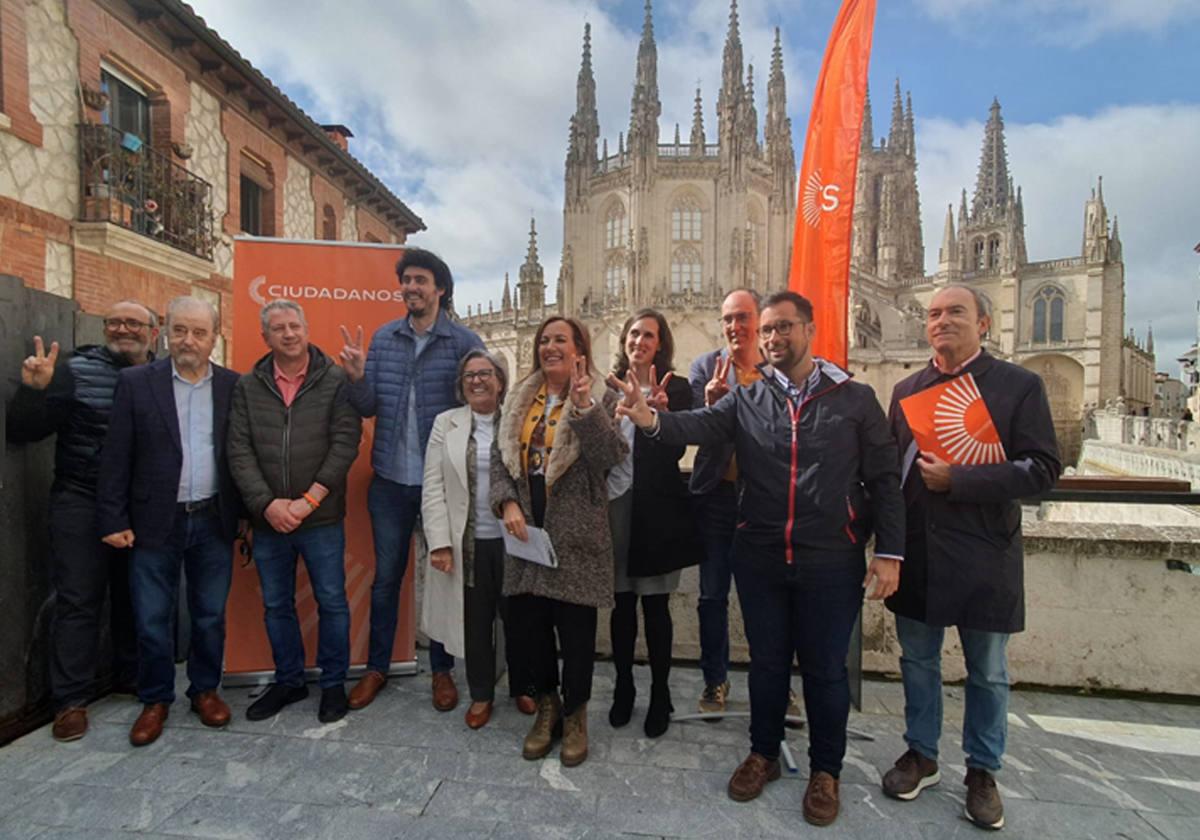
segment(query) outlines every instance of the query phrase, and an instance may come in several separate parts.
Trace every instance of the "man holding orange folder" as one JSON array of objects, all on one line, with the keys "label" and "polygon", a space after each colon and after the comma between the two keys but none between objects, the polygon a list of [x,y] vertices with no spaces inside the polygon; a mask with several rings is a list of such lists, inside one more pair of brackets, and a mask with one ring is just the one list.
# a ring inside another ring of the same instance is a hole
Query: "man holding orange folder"
[{"label": "man holding orange folder", "polygon": [[985,298],[968,285],[948,285],[933,295],[927,315],[927,336],[934,354],[931,364],[895,386],[888,418],[902,454],[902,481],[907,513],[905,560],[898,591],[885,603],[895,613],[905,694],[907,750],[883,778],[884,793],[907,801],[941,780],[937,760],[942,718],[941,650],[945,627],[957,626],[967,667],[966,702],[962,744],[966,757],[966,815],[975,825],[996,830],[1004,825],[1003,806],[992,775],[1000,768],[1005,745],[1009,686],[1005,650],[1009,635],[1024,629],[1023,559],[1020,500],[1050,490],[1062,470],[1049,405],[1041,378],[1033,372],[990,356],[981,345],[991,323]]}]

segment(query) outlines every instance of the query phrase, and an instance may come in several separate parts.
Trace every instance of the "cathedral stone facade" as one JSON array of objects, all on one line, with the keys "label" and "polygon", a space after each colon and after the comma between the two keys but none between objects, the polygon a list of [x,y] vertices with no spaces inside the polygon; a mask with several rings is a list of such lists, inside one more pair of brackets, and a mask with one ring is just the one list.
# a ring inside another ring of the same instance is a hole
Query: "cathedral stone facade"
[{"label": "cathedral stone facade", "polygon": [[[532,223],[528,253],[514,293],[506,276],[501,306],[468,313],[467,322],[520,373],[530,368],[533,331],[546,314],[560,312],[581,317],[592,331],[596,367],[609,368],[624,320],[639,307],[656,306],[668,316],[676,341],[676,368],[682,373],[695,356],[721,345],[718,308],[725,292],[741,286],[766,292],[786,286],[794,221],[796,167],[778,30],[768,77],[767,114],[761,129],[754,103],[752,66],[744,68],[736,2],[732,2],[717,104],[717,143],[707,142],[699,89],[689,136],[660,142],[656,51],[650,3],[646,7],[627,132],[620,132],[615,154],[601,137],[587,25],[566,157],[563,247],[554,303],[548,301]],[[965,282],[982,292],[994,310],[988,350],[1038,372],[1045,380],[1064,454],[1072,460],[1078,451],[1083,409],[1121,401],[1134,412],[1153,397],[1142,385],[1144,358],[1132,358],[1124,330],[1124,268],[1116,217],[1110,222],[1099,182],[1084,203],[1081,248],[1077,255],[1031,262],[1026,252],[1023,197],[1009,173],[999,101],[991,103],[973,195],[963,190],[957,211],[948,206],[936,273],[925,274],[912,95],[903,98],[897,81],[888,134],[876,141],[869,101],[866,109],[855,200],[851,274],[850,368],[886,402],[893,385],[929,359],[924,333],[925,308],[940,286]]]}]

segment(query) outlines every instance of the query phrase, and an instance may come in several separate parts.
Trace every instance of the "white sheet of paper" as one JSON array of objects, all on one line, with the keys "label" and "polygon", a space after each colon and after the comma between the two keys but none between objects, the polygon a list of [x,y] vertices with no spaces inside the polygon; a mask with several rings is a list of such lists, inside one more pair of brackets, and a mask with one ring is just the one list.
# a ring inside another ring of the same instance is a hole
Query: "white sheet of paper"
[{"label": "white sheet of paper", "polygon": [[510,534],[504,534],[505,551],[512,556],[551,568],[558,568],[558,560],[547,532],[543,529],[527,525],[528,541],[523,541]]}]

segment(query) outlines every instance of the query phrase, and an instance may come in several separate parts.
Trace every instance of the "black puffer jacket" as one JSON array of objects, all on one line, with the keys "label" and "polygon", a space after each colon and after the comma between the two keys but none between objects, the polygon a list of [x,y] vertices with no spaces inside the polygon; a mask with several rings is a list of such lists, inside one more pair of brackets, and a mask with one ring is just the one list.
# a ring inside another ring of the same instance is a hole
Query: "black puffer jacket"
[{"label": "black puffer jacket", "polygon": [[107,431],[119,371],[130,365],[125,359],[110,352],[106,346],[86,345],[76,349],[69,359],[57,367],[49,388],[39,390],[20,385],[8,409],[6,438],[12,443],[28,443],[38,441],[57,433],[54,490],[67,489],[94,497],[99,468],[100,453]]},{"label": "black puffer jacket", "polygon": [[[764,380],[732,391],[711,407],[661,415],[659,437],[666,443],[711,445],[733,440],[739,468],[738,488],[739,510],[734,555],[763,566],[763,574],[781,573],[787,563],[812,564],[841,561],[848,556],[861,556],[866,541],[874,530],[877,554],[904,555],[904,504],[900,489],[897,447],[872,388],[852,381],[849,372],[819,359],[820,381],[794,413],[772,369],[763,364]],[[739,553],[739,544],[752,550]]]},{"label": "black puffer jacket", "polygon": [[227,447],[231,472],[256,528],[270,528],[262,515],[269,504],[276,498],[299,499],[315,480],[330,490],[328,498],[304,520],[302,528],[333,524],[344,518],[346,475],[357,455],[361,432],[361,418],[348,401],[346,373],[313,344],[309,347],[310,357],[307,375],[291,406],[286,406],[274,380],[273,355],[269,353],[256,363],[253,370],[240,378],[234,390]]}]

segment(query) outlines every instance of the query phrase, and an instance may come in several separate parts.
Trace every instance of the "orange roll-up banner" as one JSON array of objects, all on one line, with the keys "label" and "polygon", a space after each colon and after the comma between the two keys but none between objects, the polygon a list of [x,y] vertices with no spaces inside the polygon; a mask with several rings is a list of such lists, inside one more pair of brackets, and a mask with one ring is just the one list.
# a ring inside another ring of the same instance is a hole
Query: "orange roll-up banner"
[{"label": "orange roll-up banner", "polygon": [[[238,238],[235,245],[233,351],[229,366],[244,374],[268,351],[261,336],[260,308],[275,298],[293,299],[304,308],[312,342],[335,360],[344,344],[339,328],[343,323],[353,331],[360,324],[368,338],[383,324],[405,314],[394,269],[403,249],[398,246],[349,243]],[[370,591],[374,573],[374,552],[367,503],[374,420],[366,420],[358,457],[348,475],[345,564],[347,595],[351,612],[351,666],[366,664],[368,650]],[[248,681],[275,670],[265,627],[261,592],[256,568],[235,550],[233,581],[227,606],[226,682]],[[405,670],[416,660],[411,562],[401,594],[400,615],[393,652],[393,671]],[[309,669],[315,664],[318,625],[316,601],[301,562],[297,578],[297,608]]]},{"label": "orange roll-up banner", "polygon": [[876,0],[845,0],[833,27],[814,94],[800,174],[789,286],[813,302],[816,330],[813,353],[845,367],[847,360],[847,321],[854,194],[874,20]]}]

